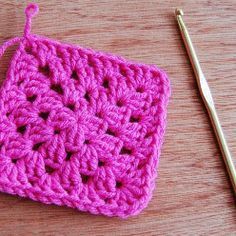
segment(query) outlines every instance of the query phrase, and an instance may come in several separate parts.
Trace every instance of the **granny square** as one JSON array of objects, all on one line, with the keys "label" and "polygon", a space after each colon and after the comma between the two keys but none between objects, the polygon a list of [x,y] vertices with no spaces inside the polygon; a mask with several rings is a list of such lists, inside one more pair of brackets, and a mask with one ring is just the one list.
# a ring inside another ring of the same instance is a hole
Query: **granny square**
[{"label": "granny square", "polygon": [[26,9],[26,24],[23,37],[17,37],[8,41],[0,49],[0,57],[11,44],[20,43],[10,64],[6,78],[0,90],[0,191],[25,197],[48,204],[63,205],[96,214],[124,217],[137,214],[146,206],[150,199],[154,188],[160,151],[166,124],[166,111],[170,90],[169,81],[164,71],[152,66],[131,62],[119,57],[72,45],[62,43],[36,35],[30,33],[31,20],[38,10],[37,4],[30,4]]}]

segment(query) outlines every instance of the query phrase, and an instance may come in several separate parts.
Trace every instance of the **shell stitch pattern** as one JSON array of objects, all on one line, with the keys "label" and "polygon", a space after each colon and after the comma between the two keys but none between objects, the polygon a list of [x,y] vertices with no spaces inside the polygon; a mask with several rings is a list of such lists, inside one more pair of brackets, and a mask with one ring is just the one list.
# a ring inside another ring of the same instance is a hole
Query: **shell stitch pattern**
[{"label": "shell stitch pattern", "polygon": [[151,197],[155,182],[156,172],[166,124],[166,110],[170,92],[169,80],[164,72],[154,66],[149,66],[128,61],[119,57],[59,42],[39,36],[30,33],[31,19],[38,11],[37,5],[31,3],[26,9],[26,24],[23,38],[14,38],[0,47],[0,57],[7,47],[17,42],[21,43],[10,64],[6,78],[0,91],[0,191],[25,197],[48,204],[63,205],[96,214],[124,217],[138,214],[147,204]]}]

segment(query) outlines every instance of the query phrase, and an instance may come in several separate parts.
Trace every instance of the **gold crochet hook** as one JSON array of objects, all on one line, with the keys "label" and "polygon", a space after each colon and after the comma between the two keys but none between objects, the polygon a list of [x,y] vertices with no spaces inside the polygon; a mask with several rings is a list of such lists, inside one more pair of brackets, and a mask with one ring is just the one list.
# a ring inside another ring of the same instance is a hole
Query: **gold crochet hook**
[{"label": "gold crochet hook", "polygon": [[182,38],[190,60],[197,82],[200,93],[206,107],[213,127],[221,150],[226,168],[230,178],[235,195],[236,195],[236,171],[229,149],[220,124],[214,104],[212,96],[206,79],[203,73],[198,59],[191,40],[190,36],[186,27],[183,20],[183,12],[180,8],[175,10],[175,15],[178,23]]}]

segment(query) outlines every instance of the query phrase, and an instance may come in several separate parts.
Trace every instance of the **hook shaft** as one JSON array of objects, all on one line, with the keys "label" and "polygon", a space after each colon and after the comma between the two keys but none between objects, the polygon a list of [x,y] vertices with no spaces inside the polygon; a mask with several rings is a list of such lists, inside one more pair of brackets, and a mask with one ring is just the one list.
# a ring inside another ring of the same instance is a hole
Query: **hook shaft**
[{"label": "hook shaft", "polygon": [[195,75],[200,93],[206,107],[213,127],[220,147],[226,168],[230,178],[235,195],[236,195],[236,171],[229,149],[220,124],[214,104],[212,96],[206,79],[203,73],[197,56],[194,48],[189,34],[187,28],[184,23],[183,18],[184,12],[180,9],[176,9],[175,12],[176,19],[178,23],[181,35],[186,49]]}]

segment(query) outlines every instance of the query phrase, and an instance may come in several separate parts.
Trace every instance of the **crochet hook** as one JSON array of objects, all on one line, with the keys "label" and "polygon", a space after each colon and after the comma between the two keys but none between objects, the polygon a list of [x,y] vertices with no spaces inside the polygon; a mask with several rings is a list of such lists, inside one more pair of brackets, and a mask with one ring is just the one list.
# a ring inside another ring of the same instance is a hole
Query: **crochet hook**
[{"label": "crochet hook", "polygon": [[197,82],[200,93],[203,100],[206,108],[208,112],[219,146],[221,150],[225,165],[230,178],[235,195],[236,195],[236,171],[229,149],[225,138],[223,132],[215,107],[211,93],[206,79],[203,73],[197,56],[191,40],[190,36],[183,20],[183,11],[180,9],[176,9],[175,14],[178,24],[182,38],[190,60]]}]

